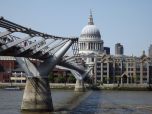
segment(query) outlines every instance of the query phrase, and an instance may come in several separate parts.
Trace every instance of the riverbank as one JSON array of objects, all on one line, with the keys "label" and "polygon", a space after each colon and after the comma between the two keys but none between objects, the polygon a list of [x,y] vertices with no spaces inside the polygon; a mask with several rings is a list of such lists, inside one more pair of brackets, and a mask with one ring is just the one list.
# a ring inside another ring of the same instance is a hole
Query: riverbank
[{"label": "riverbank", "polygon": [[[50,88],[53,89],[70,89],[68,90],[74,89],[75,85],[76,84],[70,83],[50,83]],[[22,89],[26,88],[25,87],[25,83],[0,83],[0,87],[1,89],[9,87],[18,87]]]},{"label": "riverbank", "polygon": [[[91,90],[89,89],[96,90],[123,90],[138,91],[147,91],[152,90],[152,85],[146,84],[118,84],[120,85],[116,84],[106,84],[95,86],[97,85],[91,85],[85,84],[85,88]],[[75,86],[75,84],[73,83],[50,83],[50,88],[53,89],[61,89],[70,90],[74,90]],[[4,88],[13,86],[14,87],[19,87],[20,89],[24,89],[25,87],[25,83],[11,83],[13,84],[7,83],[0,83],[0,88]]]},{"label": "riverbank", "polygon": [[152,89],[152,85],[146,84],[118,84],[120,85],[116,84],[105,84],[97,86],[92,86],[90,87],[94,90],[119,90],[134,91],[151,91]]}]

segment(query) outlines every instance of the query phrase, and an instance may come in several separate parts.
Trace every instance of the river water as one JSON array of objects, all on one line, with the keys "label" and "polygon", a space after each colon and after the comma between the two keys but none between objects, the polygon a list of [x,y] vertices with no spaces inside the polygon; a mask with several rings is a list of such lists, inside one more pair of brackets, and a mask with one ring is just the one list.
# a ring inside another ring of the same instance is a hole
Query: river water
[{"label": "river water", "polygon": [[[53,103],[55,110],[54,114],[152,114],[152,92],[150,91],[90,91],[83,93],[75,93],[74,91],[70,90],[52,90],[52,95]],[[53,113],[33,113],[21,112],[20,110],[21,100],[22,102],[23,91],[12,91],[0,90],[0,114],[51,114]]]}]

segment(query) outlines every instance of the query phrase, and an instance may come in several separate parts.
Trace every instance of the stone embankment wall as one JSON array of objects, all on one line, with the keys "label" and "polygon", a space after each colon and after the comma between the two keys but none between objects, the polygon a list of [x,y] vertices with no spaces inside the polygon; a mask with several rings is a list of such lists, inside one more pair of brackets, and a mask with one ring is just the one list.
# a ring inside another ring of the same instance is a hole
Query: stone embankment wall
[{"label": "stone embankment wall", "polygon": [[[147,84],[102,84],[104,85],[94,86],[90,85],[90,86],[87,84],[85,84],[85,87],[88,89],[92,88],[90,89],[103,90],[151,90],[152,86],[152,83],[151,85]],[[73,89],[75,88],[75,84],[73,83],[50,83],[50,88],[53,89]],[[11,83],[13,84],[9,83],[0,83],[0,88],[11,87],[9,86],[21,87],[19,88],[24,89],[25,85],[25,83]]]},{"label": "stone embankment wall", "polygon": [[[75,85],[76,84],[66,83],[50,83],[50,88],[54,89],[52,88],[57,89],[74,89]],[[12,87],[10,86],[14,87],[12,86],[16,87],[19,87],[24,89],[25,85],[25,83],[11,83],[13,84],[9,83],[0,83],[0,88]]]},{"label": "stone embankment wall", "polygon": [[104,85],[96,86],[100,89],[106,90],[105,89],[107,90],[109,89],[116,90],[148,90],[152,88],[152,85],[146,84],[102,84]]}]

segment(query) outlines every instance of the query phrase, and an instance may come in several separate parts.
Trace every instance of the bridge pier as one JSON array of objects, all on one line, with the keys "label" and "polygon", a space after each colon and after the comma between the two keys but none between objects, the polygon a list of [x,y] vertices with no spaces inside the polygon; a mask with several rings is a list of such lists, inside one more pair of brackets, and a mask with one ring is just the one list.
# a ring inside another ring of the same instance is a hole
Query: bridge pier
[{"label": "bridge pier", "polygon": [[31,77],[27,78],[26,86],[24,92],[21,108],[22,111],[37,111],[35,112],[43,111],[47,112],[48,110],[49,112],[53,111],[53,105],[52,101],[50,88],[48,78],[34,77]]},{"label": "bridge pier", "polygon": [[21,107],[21,110],[26,111],[33,111],[37,112],[42,111],[49,112],[53,111],[53,105],[51,96],[51,92],[49,84],[48,76],[50,72],[59,61],[60,63],[60,61],[62,57],[70,47],[72,45],[73,41],[71,40],[69,40],[64,46],[55,53],[53,57],[51,56],[50,56],[41,63],[38,67],[33,64],[29,59],[25,58],[16,57],[16,60],[18,63],[24,70],[28,77],[27,79],[26,86],[24,92],[23,99]]},{"label": "bridge pier", "polygon": [[75,91],[78,92],[84,92],[85,90],[83,78],[82,80],[77,79],[76,82],[75,87]]}]

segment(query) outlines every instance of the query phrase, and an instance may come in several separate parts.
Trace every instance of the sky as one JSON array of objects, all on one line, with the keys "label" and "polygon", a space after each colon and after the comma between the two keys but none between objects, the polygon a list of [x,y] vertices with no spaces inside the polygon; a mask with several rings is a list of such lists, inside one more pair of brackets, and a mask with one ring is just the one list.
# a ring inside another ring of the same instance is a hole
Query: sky
[{"label": "sky", "polygon": [[68,37],[73,36],[79,37],[84,26],[87,25],[89,13],[91,8],[93,14],[94,22],[100,31],[102,37],[101,38],[104,42],[104,47],[110,47],[111,51],[111,55],[115,53],[114,49],[116,43],[121,43],[124,47],[124,54],[127,55],[141,56],[144,49],[148,55],[148,49],[152,41],[152,0],[0,0],[0,15],[9,20],[35,30],[53,35],[62,36]]}]

